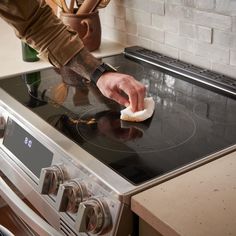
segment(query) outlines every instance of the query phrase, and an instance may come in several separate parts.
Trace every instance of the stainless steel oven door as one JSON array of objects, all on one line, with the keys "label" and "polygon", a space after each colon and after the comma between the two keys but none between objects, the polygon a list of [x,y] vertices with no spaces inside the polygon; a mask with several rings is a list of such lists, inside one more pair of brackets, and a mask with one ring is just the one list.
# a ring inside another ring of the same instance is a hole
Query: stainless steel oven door
[{"label": "stainless steel oven door", "polygon": [[0,177],[0,195],[1,199],[0,216],[0,235],[8,236],[12,234],[18,236],[36,236],[40,235],[47,236],[61,236],[61,234],[50,225],[40,216],[26,204],[27,203],[20,198],[18,194],[13,191],[12,186],[10,187],[8,182],[4,179],[2,174]]},{"label": "stainless steel oven door", "polygon": [[15,213],[4,200],[0,197],[0,235],[3,236],[38,236],[28,225],[24,223],[24,221],[15,214]]}]

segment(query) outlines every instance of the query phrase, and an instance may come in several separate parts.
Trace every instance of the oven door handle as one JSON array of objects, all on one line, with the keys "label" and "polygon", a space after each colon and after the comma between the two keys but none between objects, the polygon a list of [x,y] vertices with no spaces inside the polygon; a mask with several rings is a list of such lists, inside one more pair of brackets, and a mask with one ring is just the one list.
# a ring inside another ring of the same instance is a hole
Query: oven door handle
[{"label": "oven door handle", "polygon": [[20,199],[1,177],[0,178],[0,195],[14,212],[17,216],[18,216],[29,226],[37,233],[40,235],[49,236],[63,236],[44,220],[31,209],[25,202]]}]

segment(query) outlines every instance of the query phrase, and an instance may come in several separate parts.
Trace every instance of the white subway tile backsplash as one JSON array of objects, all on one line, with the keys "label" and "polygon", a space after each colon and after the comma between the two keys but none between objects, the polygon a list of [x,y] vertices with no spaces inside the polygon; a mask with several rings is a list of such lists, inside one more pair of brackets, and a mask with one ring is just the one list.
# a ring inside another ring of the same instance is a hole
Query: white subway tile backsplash
[{"label": "white subway tile backsplash", "polygon": [[117,4],[123,5],[124,6],[128,8],[134,8],[136,4],[136,2],[135,1],[125,0],[120,0],[116,2],[118,3]]},{"label": "white subway tile backsplash", "polygon": [[155,27],[162,29],[164,29],[164,23],[165,17],[163,16],[152,14],[152,25]]},{"label": "white subway tile backsplash", "polygon": [[206,10],[213,10],[215,7],[215,0],[196,0],[195,3],[195,7],[199,9]]},{"label": "white subway tile backsplash", "polygon": [[102,33],[104,37],[117,41],[126,45],[139,45],[175,58],[178,58],[185,61],[202,67],[209,68],[228,75],[236,77],[236,0],[141,0],[112,0],[106,8],[100,10],[100,16],[102,27]]},{"label": "white subway tile backsplash", "polygon": [[191,52],[193,52],[194,48],[194,40],[189,38],[184,37],[173,33],[167,32],[165,32],[165,43],[171,46]]},{"label": "white subway tile backsplash", "polygon": [[125,12],[126,14],[125,8],[124,6],[114,5],[113,7],[109,7],[109,11],[108,14],[121,18],[125,18]]},{"label": "white subway tile backsplash", "polygon": [[223,0],[225,1],[220,0],[216,0],[216,10],[219,12],[227,12],[229,9],[231,0]]},{"label": "white subway tile backsplash", "polygon": [[232,21],[230,16],[222,15],[220,14],[203,11],[199,11],[197,10],[195,11],[194,12],[194,22],[197,24],[210,27],[213,28],[225,30],[230,30],[232,26]]},{"label": "white subway tile backsplash", "polygon": [[133,23],[126,21],[126,30],[128,34],[132,34],[136,35],[138,31],[137,30],[137,24],[135,23]]},{"label": "white subway tile backsplash", "polygon": [[170,18],[162,16],[156,15],[152,15],[152,24],[153,26],[166,31],[174,33],[178,33],[179,31],[179,21],[173,18]]},{"label": "white subway tile backsplash", "polygon": [[183,0],[165,0],[165,3],[168,4],[182,5],[183,5]]},{"label": "white subway tile backsplash", "polygon": [[188,38],[196,39],[199,41],[205,42],[208,43],[212,43],[212,28],[185,22],[180,21],[179,26],[179,31],[181,36],[184,36]]},{"label": "white subway tile backsplash", "polygon": [[142,46],[148,49],[151,49],[152,41],[141,37],[135,36],[137,35],[127,34],[127,45],[130,46],[137,45]]},{"label": "white subway tile backsplash", "polygon": [[138,25],[138,35],[144,38],[164,43],[164,31],[160,30],[150,26],[142,25]]},{"label": "white subway tile backsplash", "polygon": [[164,16],[165,14],[165,5],[164,1],[160,0],[151,0],[150,5],[150,12],[154,14],[161,15],[159,16]]},{"label": "white subway tile backsplash", "polygon": [[189,38],[196,38],[197,34],[197,30],[196,25],[191,23],[180,21],[179,26],[179,31],[181,36],[185,36]]},{"label": "white subway tile backsplash", "polygon": [[213,30],[213,42],[214,44],[222,46],[228,48],[236,48],[236,34],[230,32],[218,30]]},{"label": "white subway tile backsplash", "polygon": [[216,0],[216,12],[222,13],[227,15],[234,16],[236,15],[236,1],[234,0]]},{"label": "white subway tile backsplash", "polygon": [[230,50],[230,65],[236,66],[236,50]]},{"label": "white subway tile backsplash", "polygon": [[236,32],[236,16],[232,16],[232,31],[235,32]]},{"label": "white subway tile backsplash", "polygon": [[194,7],[195,5],[195,0],[183,0],[183,5],[191,7]]},{"label": "white subway tile backsplash", "polygon": [[168,17],[172,17],[176,19],[177,20],[182,20],[180,19],[187,21],[193,21],[194,19],[194,10],[193,8],[180,5],[170,4],[166,4],[165,7],[165,15]]},{"label": "white subway tile backsplash", "polygon": [[213,39],[211,38],[213,38],[212,34],[213,36],[213,32],[212,28],[207,27],[203,26],[197,26],[197,39],[200,41],[204,42],[209,43],[211,44]]},{"label": "white subway tile backsplash", "polygon": [[172,18],[165,17],[164,22],[164,27],[165,31],[171,32],[174,33],[178,33],[179,31],[179,20],[175,20],[177,19],[170,17]]},{"label": "white subway tile backsplash", "polygon": [[224,64],[229,64],[229,49],[224,48],[210,44],[204,43],[205,42],[201,42],[197,41],[195,45],[195,55],[201,56],[202,57],[209,58],[212,62],[216,62]]},{"label": "white subway tile backsplash", "polygon": [[140,37],[138,37],[138,45],[145,47],[148,49],[151,49],[152,43],[152,41],[148,39]]},{"label": "white subway tile backsplash", "polygon": [[126,31],[126,24],[124,19],[116,18],[115,19],[115,24],[117,29],[122,31]]},{"label": "white subway tile backsplash", "polygon": [[142,1],[144,0],[136,0],[134,1],[135,3],[133,7],[135,9],[143,11],[148,12],[150,13],[151,11],[150,0]]},{"label": "white subway tile backsplash", "polygon": [[113,28],[115,24],[115,19],[114,15],[109,14],[105,14],[104,19],[103,20],[105,21],[103,21],[105,25],[110,27]]},{"label": "white subway tile backsplash", "polygon": [[176,48],[162,43],[154,42],[152,43],[152,47],[151,49],[162,54],[175,58],[178,58],[178,51],[180,51]]},{"label": "white subway tile backsplash", "polygon": [[146,25],[151,25],[151,13],[148,13],[144,11],[134,10],[127,8],[126,9],[126,20],[130,22],[140,23]]},{"label": "white subway tile backsplash", "polygon": [[127,38],[126,36],[127,42],[127,46],[130,46],[139,45],[138,40],[138,36],[136,35],[131,34],[127,34]]},{"label": "white subway tile backsplash", "polygon": [[111,41],[116,41],[122,43],[120,44],[126,45],[126,39],[127,33],[122,31],[117,30],[113,28],[111,28],[108,26],[104,26],[102,32],[102,37],[109,39],[113,40]]}]

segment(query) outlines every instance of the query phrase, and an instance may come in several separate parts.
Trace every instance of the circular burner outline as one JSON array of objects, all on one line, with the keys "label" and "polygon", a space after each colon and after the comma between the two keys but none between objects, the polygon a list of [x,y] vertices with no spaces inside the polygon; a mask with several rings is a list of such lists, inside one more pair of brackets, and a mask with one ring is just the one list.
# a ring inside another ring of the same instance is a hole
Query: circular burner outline
[{"label": "circular burner outline", "polygon": [[[79,124],[76,125],[76,129],[78,133],[87,143],[92,144],[92,145],[106,150],[118,152],[123,153],[149,153],[160,152],[176,148],[177,147],[182,145],[187,142],[195,135],[196,131],[196,124],[194,120],[190,114],[183,112],[192,122],[193,128],[192,134],[186,139],[179,143],[175,145],[173,145],[169,147],[156,150],[148,151],[130,151],[128,150],[124,151],[116,149],[114,149],[102,146],[90,141],[90,140],[86,138],[88,137],[84,137],[84,136],[80,131],[78,127]],[[97,107],[88,110],[79,117],[81,117],[86,114],[95,109],[97,109]]]}]

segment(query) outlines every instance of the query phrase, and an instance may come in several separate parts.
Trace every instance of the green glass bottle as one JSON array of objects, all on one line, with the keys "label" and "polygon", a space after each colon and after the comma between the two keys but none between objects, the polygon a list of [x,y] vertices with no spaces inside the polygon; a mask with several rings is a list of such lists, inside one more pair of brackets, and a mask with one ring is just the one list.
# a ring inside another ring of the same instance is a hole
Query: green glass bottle
[{"label": "green glass bottle", "polygon": [[22,42],[22,57],[25,62],[34,62],[39,60],[39,58],[37,56],[38,54],[36,50],[35,50],[26,43],[24,42]]}]

